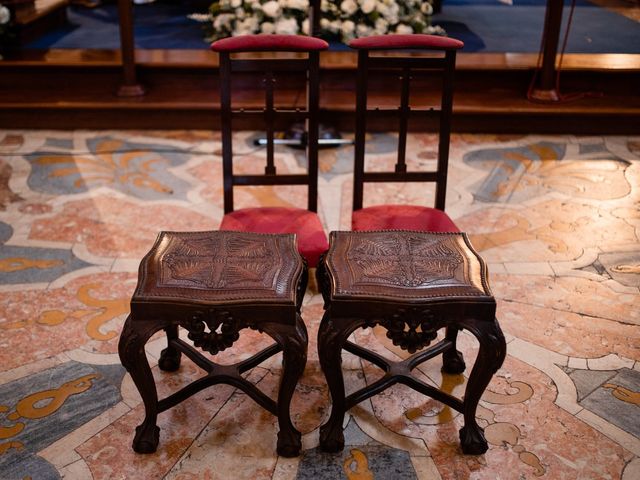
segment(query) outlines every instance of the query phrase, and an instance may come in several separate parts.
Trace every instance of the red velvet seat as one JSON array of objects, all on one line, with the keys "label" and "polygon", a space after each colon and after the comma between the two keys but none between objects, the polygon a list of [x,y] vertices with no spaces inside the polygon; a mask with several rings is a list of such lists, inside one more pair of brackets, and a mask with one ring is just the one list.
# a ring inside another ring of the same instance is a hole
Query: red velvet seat
[{"label": "red velvet seat", "polygon": [[349,44],[350,47],[356,49],[379,50],[410,49],[445,50],[458,50],[464,46],[464,42],[452,38],[434,35],[418,34],[393,34],[389,35],[377,35],[359,38],[352,40]]},{"label": "red velvet seat", "polygon": [[[317,213],[318,137],[319,53],[329,47],[325,40],[299,35],[247,35],[217,40],[210,47],[220,55],[221,101],[223,158],[224,196],[225,215],[220,226],[220,230],[228,230],[261,233],[296,233],[298,249],[310,267],[315,267],[319,257],[328,247],[327,237]],[[263,118],[266,132],[266,162],[265,173],[261,175],[241,175],[233,173],[232,122],[238,112],[244,116],[255,115]],[[308,170],[302,174],[278,174],[274,160],[274,129],[279,116],[285,116],[288,121],[299,120],[306,121]],[[308,194],[307,208],[290,208],[259,206],[234,211],[233,198],[234,185],[239,187],[248,185],[306,185]],[[263,77],[261,84],[265,91],[265,108],[250,111],[232,108],[232,80],[236,72]],[[275,105],[276,91],[281,77],[288,82],[297,75],[305,82],[307,90],[307,108],[282,110]],[[306,59],[244,57],[240,59],[231,58],[231,54],[242,52],[304,52],[308,54]]]},{"label": "red velvet seat", "polygon": [[300,35],[262,34],[260,35],[243,35],[234,37],[230,37],[218,40],[211,45],[212,50],[219,52],[257,52],[274,51],[299,52],[320,51],[328,49],[328,42],[317,38]]},{"label": "red velvet seat", "polygon": [[[456,51],[463,46],[463,42],[451,38],[429,35],[414,34],[410,35],[387,35],[366,37],[353,40],[349,45],[358,51],[358,65],[353,207],[352,230],[403,230],[453,232],[459,231],[455,224],[444,211],[445,202],[453,89],[452,85],[455,66]],[[366,130],[367,117],[371,114],[379,115],[381,113],[388,115],[391,126],[395,116],[398,134],[398,158],[393,172],[371,172],[365,170]],[[435,207],[411,205],[382,205],[363,208],[364,185],[367,182],[436,182]],[[406,141],[410,118],[415,120],[414,127],[422,119],[427,120],[430,115],[437,115],[439,122],[439,138],[437,167],[435,171],[407,171],[406,156]],[[401,76],[399,108],[379,109],[369,108],[367,104],[368,79],[373,75],[371,71],[382,71]],[[441,106],[419,105],[411,102],[411,82],[415,77],[435,74],[442,77]],[[404,55],[397,50],[422,50],[443,52],[443,57]],[[393,56],[386,57],[380,53],[386,50],[394,51]],[[375,57],[369,54],[375,50]]]},{"label": "red velvet seat", "polygon": [[298,251],[307,261],[310,266],[317,266],[320,255],[328,249],[327,237],[317,214],[308,210],[282,207],[256,207],[236,210],[224,216],[220,226],[220,230],[268,233],[295,233],[297,237]]},{"label": "red velvet seat", "polygon": [[413,205],[381,205],[361,209],[353,212],[352,217],[352,230],[357,231],[403,230],[442,232],[459,232],[458,228],[446,213],[438,209]]}]

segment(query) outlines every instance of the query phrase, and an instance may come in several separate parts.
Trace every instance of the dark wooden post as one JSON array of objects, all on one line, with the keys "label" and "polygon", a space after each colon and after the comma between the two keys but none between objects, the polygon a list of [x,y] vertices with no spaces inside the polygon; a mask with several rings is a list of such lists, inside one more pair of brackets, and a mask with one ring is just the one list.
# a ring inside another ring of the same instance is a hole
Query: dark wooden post
[{"label": "dark wooden post", "polygon": [[118,90],[117,95],[125,97],[140,96],[145,94],[144,88],[138,82],[136,76],[135,50],[133,24],[133,9],[132,0],[118,0],[119,27],[120,31],[121,52],[123,71],[123,83]]},{"label": "dark wooden post", "polygon": [[563,5],[563,0],[547,0],[547,3],[543,33],[543,57],[539,83],[534,88],[531,94],[532,98],[539,101],[552,102],[559,100],[559,93],[556,89],[556,81],[557,73],[555,65],[557,52],[562,19]]},{"label": "dark wooden post", "polygon": [[310,14],[309,23],[310,30],[309,34],[312,36],[318,36],[320,32],[321,5],[321,0],[311,0],[310,5],[309,16]]}]

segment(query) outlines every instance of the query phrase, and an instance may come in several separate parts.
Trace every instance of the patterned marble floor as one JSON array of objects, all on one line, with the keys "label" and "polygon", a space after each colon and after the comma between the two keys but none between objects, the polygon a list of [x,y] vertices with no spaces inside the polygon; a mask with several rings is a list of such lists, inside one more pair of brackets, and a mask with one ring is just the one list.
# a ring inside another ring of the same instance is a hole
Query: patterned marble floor
[{"label": "patterned marble floor", "polygon": [[[508,340],[508,356],[483,397],[478,414],[491,447],[484,456],[463,456],[456,435],[463,418],[449,408],[398,385],[352,409],[346,421],[347,446],[343,454],[329,455],[318,452],[318,427],[328,415],[329,397],[317,360],[315,336],[322,313],[321,296],[309,290],[302,313],[310,333],[309,361],[292,403],[293,421],[303,433],[304,452],[300,458],[286,459],[275,456],[276,420],[241,393],[226,385],[207,390],[159,416],[161,439],[157,454],[137,455],[130,448],[134,428],[144,412],[137,391],[119,363],[116,346],[137,276],[137,265],[160,230],[215,230],[222,216],[220,140],[217,134],[194,131],[75,131],[0,131],[0,479],[17,479],[307,479],[617,479],[640,479],[640,137],[506,136],[457,135],[453,137],[447,209],[490,265],[492,287],[498,302],[498,317]],[[321,151],[320,212],[327,229],[349,228],[352,149]],[[243,204],[299,205],[305,192],[293,189],[246,190],[238,197]],[[366,192],[368,202],[421,202],[425,191],[418,186],[376,185]],[[442,375],[436,359],[420,368],[425,380],[457,395],[463,391],[467,375]],[[177,375],[154,370],[162,396],[200,375],[195,365],[185,361]],[[348,390],[375,379],[377,371],[349,354],[343,355]],[[382,134],[370,138],[371,168],[393,162],[396,138]],[[409,149],[412,165],[428,166],[435,161],[434,136],[412,136]],[[281,368],[277,357],[249,372],[262,390],[273,395]],[[406,355],[388,342],[384,333],[375,329],[357,331],[356,340],[390,356]],[[258,349],[266,341],[252,330],[221,357],[228,360]],[[257,164],[251,133],[238,133],[247,172]],[[284,172],[301,169],[299,152],[283,149],[277,158]],[[463,333],[461,343],[469,364],[478,348],[474,338]],[[148,346],[148,355],[154,366],[164,341],[159,335]]]}]

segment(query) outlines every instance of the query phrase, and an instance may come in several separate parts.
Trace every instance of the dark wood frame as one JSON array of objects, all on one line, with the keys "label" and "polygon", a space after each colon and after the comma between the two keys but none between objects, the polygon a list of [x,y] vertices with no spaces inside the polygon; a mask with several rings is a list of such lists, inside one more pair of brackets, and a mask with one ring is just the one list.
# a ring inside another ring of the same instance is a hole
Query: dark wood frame
[{"label": "dark wood frame", "polygon": [[[372,50],[361,49],[358,53],[358,65],[356,99],[356,122],[353,202],[353,211],[363,208],[364,182],[436,182],[435,207],[444,211],[445,203],[453,98],[453,85],[456,56],[456,50],[446,51],[443,58],[422,58],[413,56],[401,57],[371,57]],[[365,172],[365,155],[367,124],[367,116],[379,114],[390,116],[397,116],[399,121],[398,154],[394,172]],[[434,115],[439,121],[439,136],[437,170],[433,172],[407,172],[406,159],[406,143],[409,119],[414,118],[426,119]],[[369,109],[367,105],[367,79],[371,70],[397,70],[401,72],[401,95],[399,108],[390,109]],[[434,71],[442,74],[441,109],[413,110],[410,105],[410,84],[412,75],[417,75],[426,69],[428,73]]]},{"label": "dark wood frame", "polygon": [[542,63],[540,73],[540,78],[538,83],[531,92],[531,97],[536,100],[546,102],[554,102],[560,100],[560,95],[556,88],[556,79],[557,75],[556,62],[564,2],[563,0],[547,0],[543,33],[542,54]]},{"label": "dark wood frame", "polygon": [[[171,236],[174,232],[164,232],[158,239],[152,250],[142,259],[137,287],[131,302],[131,312],[124,325],[118,347],[121,363],[130,374],[142,398],[145,409],[145,419],[136,429],[132,447],[137,453],[154,453],[159,442],[158,414],[171,408],[204,389],[217,384],[227,384],[240,389],[267,411],[278,417],[277,454],[287,457],[299,456],[301,448],[301,434],[292,423],[290,415],[291,400],[297,383],[304,370],[307,357],[308,334],[300,313],[308,278],[307,265],[297,252],[293,235],[271,235],[283,239],[281,245],[285,245],[290,253],[281,259],[282,264],[276,266],[278,271],[292,271],[290,290],[284,292],[293,299],[275,302],[270,296],[261,296],[261,291],[253,291],[238,301],[218,289],[218,301],[208,300],[204,290],[197,288],[167,290],[160,282],[162,272],[176,267],[169,264],[174,261],[161,248],[163,237]],[[145,344],[157,332],[163,330],[167,335],[167,347],[162,350],[158,363],[159,369],[169,372],[178,371],[183,353],[206,373],[202,376],[164,399],[159,399],[154,379],[145,351]],[[202,354],[197,347],[214,355],[231,346],[239,337],[241,331],[248,328],[267,334],[276,342],[247,359],[230,365],[219,364]],[[283,369],[276,402],[241,375],[279,352],[282,352]],[[237,232],[178,232],[182,236],[203,234],[233,239]],[[179,326],[187,329],[194,346],[180,339],[178,334]],[[191,259],[191,266],[203,259],[202,254],[195,252]]]},{"label": "dark wood frame", "polygon": [[[419,300],[411,297],[410,288],[406,293],[406,301],[390,300],[385,297],[385,286],[378,286],[377,298],[347,297],[342,292],[339,298],[334,297],[335,271],[330,271],[326,256],[319,264],[316,274],[325,302],[325,312],[318,331],[318,351],[321,367],[330,390],[332,405],[330,417],[320,428],[320,446],[324,451],[337,452],[344,448],[343,420],[347,410],[397,383],[403,384],[418,392],[438,400],[464,415],[464,425],[459,434],[463,453],[477,455],[487,452],[488,445],[482,429],[477,422],[475,416],[478,403],[493,375],[502,365],[506,355],[506,340],[495,317],[496,303],[492,296],[454,296]],[[456,349],[457,334],[460,329],[466,329],[477,338],[480,348],[462,399],[427,384],[412,373],[416,367],[428,360],[442,354],[442,371],[449,374],[461,374],[466,368],[462,353]],[[393,343],[412,354],[408,359],[394,362],[347,339],[356,329],[380,326],[386,329]],[[342,353],[343,349],[383,369],[384,374],[380,379],[346,396],[342,367]],[[422,333],[431,334],[434,340],[439,329],[446,328],[445,338],[430,347],[430,341],[420,342],[400,338],[408,328],[415,330],[417,323],[423,328]],[[351,260],[357,264],[357,260],[340,257],[332,260],[342,268]],[[439,235],[463,235],[468,253],[473,251],[465,234],[446,234]],[[482,282],[487,285],[486,268],[481,261]],[[332,231],[330,252],[339,242]],[[395,234],[391,231],[375,233]],[[408,235],[416,232],[401,232]],[[353,279],[354,284],[360,279]]]},{"label": "dark wood frame", "polygon": [[[270,185],[308,185],[307,211],[317,212],[318,181],[318,172],[319,52],[313,51],[304,54],[308,58],[233,58],[229,52],[220,52],[220,61],[221,125],[223,152],[224,210],[225,214],[233,211],[233,186]],[[266,131],[266,166],[264,175],[238,175],[233,173],[233,149],[232,144],[233,118],[263,117]],[[276,122],[281,120],[296,121],[305,120],[307,136],[306,147],[308,166],[305,174],[277,174],[274,162],[274,138]],[[265,96],[265,106],[261,109],[234,109],[232,103],[232,78],[234,73],[264,73],[263,81]],[[274,107],[274,90],[277,74],[286,75],[295,72],[307,75],[306,107],[282,109]]]}]

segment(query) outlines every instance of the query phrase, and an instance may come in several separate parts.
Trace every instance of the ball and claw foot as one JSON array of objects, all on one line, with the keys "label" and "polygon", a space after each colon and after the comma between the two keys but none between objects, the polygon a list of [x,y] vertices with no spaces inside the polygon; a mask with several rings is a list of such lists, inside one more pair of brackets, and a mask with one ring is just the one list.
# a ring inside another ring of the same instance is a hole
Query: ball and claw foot
[{"label": "ball and claw foot", "polygon": [[483,431],[480,427],[470,428],[468,426],[464,426],[459,432],[461,447],[464,454],[471,455],[480,455],[485,453],[488,449],[488,445],[484,435]]},{"label": "ball and claw foot", "polygon": [[159,368],[164,371],[170,372],[177,371],[179,368],[181,360],[181,352],[175,349],[171,348],[166,348],[161,351],[160,357],[158,363]]},{"label": "ball and claw foot", "polygon": [[332,453],[336,453],[342,451],[344,448],[344,435],[341,429],[337,435],[330,435],[328,429],[321,427],[320,434],[320,447],[323,452]]},{"label": "ball and claw foot", "polygon": [[301,440],[301,434],[298,432],[293,438],[289,435],[283,435],[281,431],[278,434],[277,449],[277,454],[283,457],[290,458],[299,456],[302,447]]},{"label": "ball and claw foot", "polygon": [[159,435],[160,429],[157,425],[146,426],[143,422],[140,426],[136,427],[136,431],[132,446],[133,450],[138,453],[145,454],[153,453],[156,451],[159,441]]},{"label": "ball and claw foot", "polygon": [[457,350],[448,350],[443,355],[443,364],[441,369],[444,373],[453,374],[459,374],[463,373],[466,367],[463,356],[461,352]]}]

